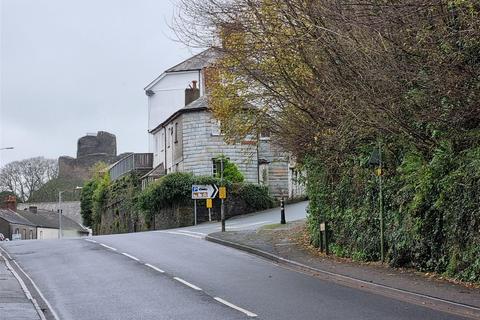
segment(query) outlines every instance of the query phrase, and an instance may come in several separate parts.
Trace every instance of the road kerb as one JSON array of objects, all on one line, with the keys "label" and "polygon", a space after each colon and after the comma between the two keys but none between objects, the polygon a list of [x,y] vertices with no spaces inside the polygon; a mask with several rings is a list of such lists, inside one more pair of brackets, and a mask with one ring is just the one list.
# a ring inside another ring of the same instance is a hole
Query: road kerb
[{"label": "road kerb", "polygon": [[440,311],[474,319],[480,319],[480,308],[478,307],[414,292],[368,281],[311,267],[307,265],[281,257],[277,255],[245,245],[218,238],[210,235],[205,236],[205,240],[237,249],[265,258],[285,267],[321,278],[335,282],[345,286],[356,288],[360,290],[367,291],[414,304]]}]

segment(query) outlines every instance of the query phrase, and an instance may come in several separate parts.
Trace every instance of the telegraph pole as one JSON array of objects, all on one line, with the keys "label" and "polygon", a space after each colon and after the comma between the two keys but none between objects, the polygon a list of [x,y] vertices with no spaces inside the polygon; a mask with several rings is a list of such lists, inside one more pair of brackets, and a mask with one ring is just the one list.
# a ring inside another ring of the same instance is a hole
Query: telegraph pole
[{"label": "telegraph pole", "polygon": [[[225,219],[224,204],[224,200],[222,196],[221,198],[221,231],[224,232],[225,232],[226,228],[225,227]],[[221,186],[224,187],[223,176],[224,165],[223,161],[223,157],[221,157]]]},{"label": "telegraph pole", "polygon": [[384,263],[384,228],[383,207],[383,177],[382,158],[381,141],[379,141],[379,172],[378,176],[379,182],[379,204],[380,226],[380,234],[381,258],[381,262]]}]

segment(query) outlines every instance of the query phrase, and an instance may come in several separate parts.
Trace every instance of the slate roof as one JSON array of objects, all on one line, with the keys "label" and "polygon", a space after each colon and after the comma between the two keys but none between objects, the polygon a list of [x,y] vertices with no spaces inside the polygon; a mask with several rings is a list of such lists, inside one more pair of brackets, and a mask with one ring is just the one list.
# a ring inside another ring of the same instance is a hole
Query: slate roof
[{"label": "slate roof", "polygon": [[204,110],[208,110],[208,99],[206,95],[203,95],[189,104],[179,109],[163,122],[153,129],[148,132],[152,133],[156,132],[165,125],[182,114],[188,112]]},{"label": "slate roof", "polygon": [[7,209],[0,209],[0,217],[10,223],[14,224],[18,224],[31,226],[35,226],[35,224],[17,213],[11,210]]},{"label": "slate roof", "polygon": [[[52,211],[38,210],[37,208],[37,213],[32,213],[27,210],[19,213],[29,220],[33,222],[38,226],[48,228],[59,228],[59,220],[58,213]],[[68,217],[62,214],[62,228],[65,229],[75,230],[79,231],[88,232],[88,231],[76,222]]]},{"label": "slate roof", "polygon": [[185,60],[178,64],[166,70],[165,73],[176,72],[189,71],[196,70],[200,70],[204,68],[213,63],[218,56],[217,52],[212,48],[206,50]]},{"label": "slate roof", "polygon": [[[26,209],[17,211],[23,218],[29,221],[38,227],[48,228],[59,229],[59,218],[58,213],[51,211],[37,209],[37,213],[33,213]],[[81,232],[88,233],[88,231],[76,222],[69,218],[64,215],[62,217],[62,229],[67,230],[75,230]]]}]

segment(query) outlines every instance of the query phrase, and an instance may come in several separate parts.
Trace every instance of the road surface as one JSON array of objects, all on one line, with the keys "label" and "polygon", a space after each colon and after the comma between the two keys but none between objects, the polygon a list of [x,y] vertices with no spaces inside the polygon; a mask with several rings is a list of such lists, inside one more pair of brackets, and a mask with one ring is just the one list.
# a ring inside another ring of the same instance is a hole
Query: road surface
[{"label": "road surface", "polygon": [[[232,231],[256,229],[266,225],[280,223],[280,208],[274,208],[251,214],[231,218],[226,221],[226,231]],[[289,221],[301,220],[306,218],[306,210],[308,201],[303,201],[297,203],[285,205],[285,210],[286,220]],[[197,232],[200,235],[204,236],[210,233],[221,231],[221,224],[218,222],[209,222],[190,227],[182,228],[178,228],[178,230],[191,231]],[[176,229],[172,229],[174,232]]]},{"label": "road surface", "polygon": [[[248,319],[334,319],[430,320],[454,320],[462,318],[349,287],[343,286],[288,269],[258,257],[204,240],[202,234],[211,230],[202,225],[192,228],[94,237],[90,239],[13,241],[3,246],[33,280],[53,309],[57,319]],[[227,226],[242,228],[259,227],[261,221],[278,222],[273,213],[268,211],[258,216],[240,217],[228,222]],[[215,232],[218,225],[208,224]],[[55,319],[55,315],[48,312],[49,319]],[[272,214],[272,221],[266,219]]]}]

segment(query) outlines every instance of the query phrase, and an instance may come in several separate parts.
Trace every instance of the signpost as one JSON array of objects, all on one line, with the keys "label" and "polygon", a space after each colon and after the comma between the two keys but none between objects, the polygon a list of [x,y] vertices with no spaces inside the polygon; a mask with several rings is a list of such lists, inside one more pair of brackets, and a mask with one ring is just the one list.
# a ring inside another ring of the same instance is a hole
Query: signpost
[{"label": "signpost", "polygon": [[226,188],[227,187],[223,186],[219,188],[219,197],[221,200],[221,228],[222,232],[225,232],[225,219],[224,204],[224,200],[226,197]]},{"label": "signpost", "polygon": [[209,216],[209,220],[210,222],[212,221],[211,216],[211,209],[213,205],[213,202],[211,198],[207,199],[206,200],[206,206],[208,209]]},{"label": "signpost", "polygon": [[[211,214],[210,210],[212,203],[211,204],[213,197],[214,199],[218,192],[218,188],[217,186],[213,184],[214,185],[192,185],[192,198],[194,201],[194,224],[197,225],[197,200],[203,200],[203,199],[207,200],[207,207],[209,210],[209,219],[211,222]],[[208,207],[209,203],[210,200],[210,207]]]}]

